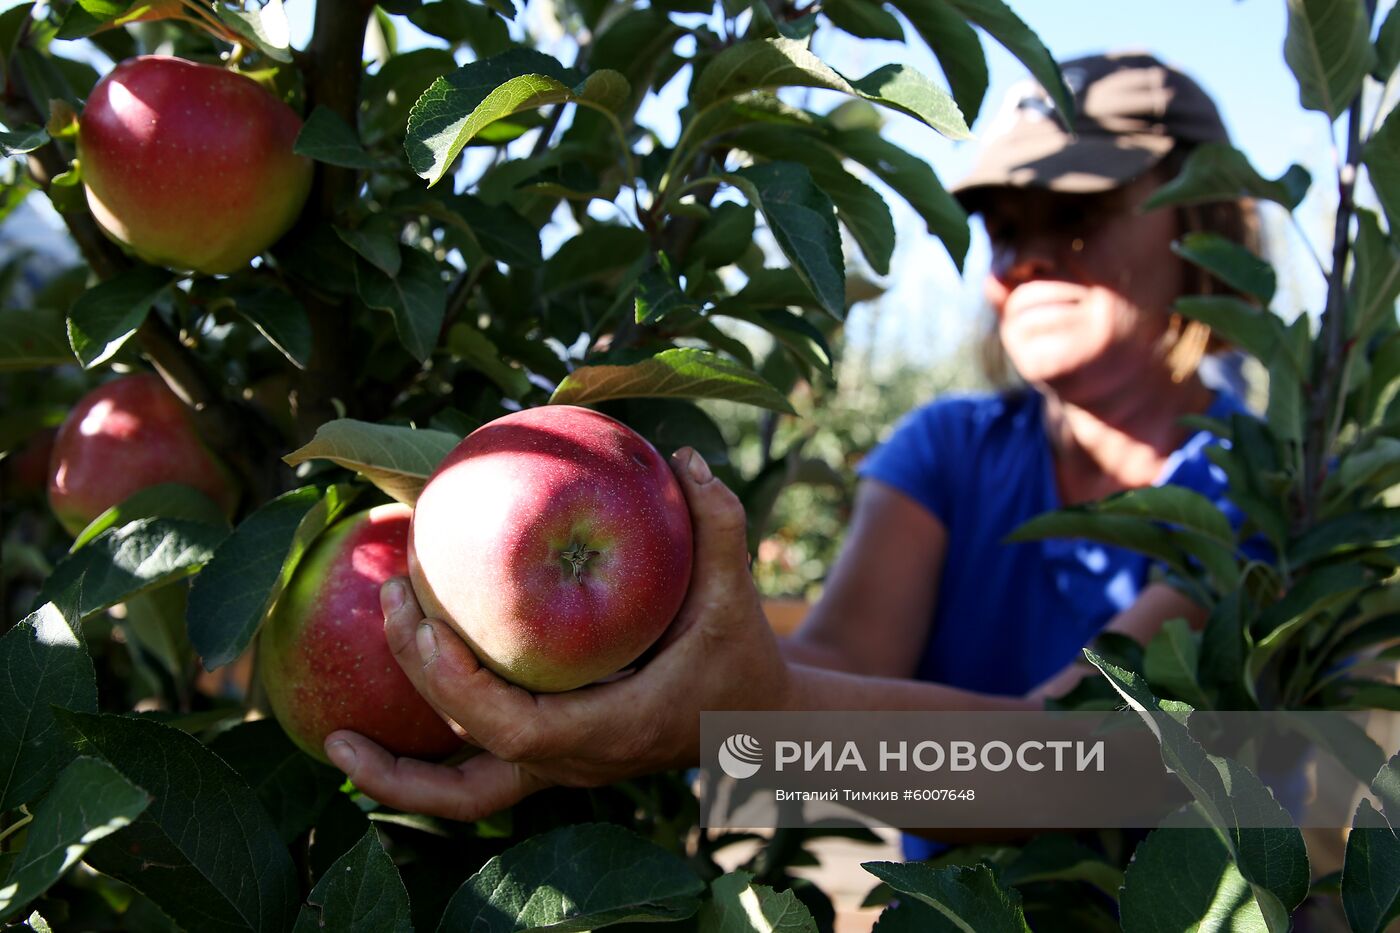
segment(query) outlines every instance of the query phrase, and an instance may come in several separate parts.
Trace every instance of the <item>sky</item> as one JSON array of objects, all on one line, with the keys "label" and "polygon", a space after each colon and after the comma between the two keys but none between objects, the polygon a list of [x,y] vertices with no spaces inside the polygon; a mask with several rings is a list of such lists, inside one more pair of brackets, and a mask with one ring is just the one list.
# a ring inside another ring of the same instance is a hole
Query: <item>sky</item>
[{"label": "sky", "polygon": [[[1280,292],[1274,308],[1288,319],[1303,310],[1317,311],[1325,284],[1312,252],[1324,252],[1335,202],[1333,131],[1325,116],[1299,108],[1296,83],[1282,59],[1287,7],[1282,0],[1010,0],[1010,4],[1060,60],[1102,50],[1148,50],[1193,76],[1217,102],[1234,141],[1265,176],[1276,177],[1296,161],[1320,180],[1297,212],[1298,224],[1290,225],[1283,209],[1264,205],[1266,248],[1280,271]],[[884,361],[899,358],[925,364],[957,351],[979,327],[982,319],[981,282],[987,268],[987,247],[977,224],[963,275],[909,207],[899,198],[886,191],[895,218],[898,244],[883,298],[857,306],[848,318],[847,337],[853,347]],[[946,86],[934,57],[910,29],[910,44],[852,38],[833,29],[822,29],[814,38],[814,51],[843,73],[861,75],[892,61],[913,66]],[[885,135],[929,162],[945,185],[955,182],[970,166],[979,140],[953,143],[908,116],[889,113]],[[1025,68],[990,37],[982,35],[992,81],[973,132],[975,138],[996,111],[1008,87],[1026,76]],[[566,64],[572,64],[573,49],[552,18],[550,0],[520,0],[524,13],[512,30],[518,37],[525,28]],[[685,69],[656,97],[650,98],[638,117],[665,141],[674,141],[689,72]],[[311,32],[313,0],[286,0],[293,44],[303,48]],[[400,49],[443,42],[420,32],[398,18]],[[805,100],[812,109],[823,111],[838,102],[839,95],[819,91]],[[546,254],[569,234],[555,229],[545,235]],[[1372,108],[1380,96],[1380,87],[1368,81]],[[1381,16],[1395,0],[1381,0]]]}]

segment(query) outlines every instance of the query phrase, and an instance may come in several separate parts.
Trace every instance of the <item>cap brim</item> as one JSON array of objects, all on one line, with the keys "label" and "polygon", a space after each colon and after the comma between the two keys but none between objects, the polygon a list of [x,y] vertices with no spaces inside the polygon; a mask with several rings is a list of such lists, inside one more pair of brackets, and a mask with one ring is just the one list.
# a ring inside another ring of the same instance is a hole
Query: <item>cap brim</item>
[{"label": "cap brim", "polygon": [[1089,194],[1110,191],[1138,178],[1163,158],[1174,144],[1172,138],[1160,136],[1081,136],[1071,141],[1067,136],[1047,136],[1018,140],[1014,145],[994,145],[986,147],[970,173],[950,189],[966,209],[973,210],[980,197],[997,188],[1036,188],[1066,193]]}]

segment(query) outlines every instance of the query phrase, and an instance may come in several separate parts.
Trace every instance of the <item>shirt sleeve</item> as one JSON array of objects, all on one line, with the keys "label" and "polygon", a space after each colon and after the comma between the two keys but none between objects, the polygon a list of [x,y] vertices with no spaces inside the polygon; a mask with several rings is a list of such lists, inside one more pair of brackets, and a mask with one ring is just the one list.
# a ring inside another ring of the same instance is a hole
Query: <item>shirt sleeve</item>
[{"label": "shirt sleeve", "polygon": [[950,460],[948,452],[960,449],[952,441],[956,431],[954,426],[960,406],[951,401],[941,401],[926,405],[909,413],[897,425],[890,437],[871,452],[859,465],[857,473],[860,478],[878,480],[911,497],[947,526],[950,520],[949,493],[956,488],[955,477],[949,475],[955,461]]}]

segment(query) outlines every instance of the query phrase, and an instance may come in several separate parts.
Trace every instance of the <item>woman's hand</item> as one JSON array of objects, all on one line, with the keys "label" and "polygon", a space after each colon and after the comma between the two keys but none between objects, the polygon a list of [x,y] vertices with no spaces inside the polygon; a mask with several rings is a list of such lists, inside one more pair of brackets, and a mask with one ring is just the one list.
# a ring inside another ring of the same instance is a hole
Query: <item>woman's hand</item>
[{"label": "woman's hand", "polygon": [[616,680],[560,694],[533,694],[502,679],[481,664],[460,637],[442,621],[425,619],[406,580],[391,580],[381,589],[386,638],[403,670],[432,707],[485,751],[455,767],[397,757],[363,736],[343,730],[326,739],[326,754],[371,798],[399,809],[462,820],[479,819],[549,785],[596,786],[650,772],[694,765],[699,755],[699,713],[703,710],[786,708],[792,679],[764,617],[748,566],[744,511],[736,496],[715,478],[697,452],[682,448],[670,460],[687,500],[694,528],[694,566],[685,602],[650,660],[638,670]]}]

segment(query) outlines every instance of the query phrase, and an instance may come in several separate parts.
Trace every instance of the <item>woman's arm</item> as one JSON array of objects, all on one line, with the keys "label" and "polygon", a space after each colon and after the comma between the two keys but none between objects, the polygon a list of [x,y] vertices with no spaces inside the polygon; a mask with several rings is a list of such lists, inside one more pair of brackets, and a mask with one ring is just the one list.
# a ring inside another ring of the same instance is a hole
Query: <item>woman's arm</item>
[{"label": "woman's arm", "polygon": [[947,533],[942,523],[915,500],[878,480],[865,480],[859,485],[850,529],[821,597],[793,636],[780,641],[784,656],[790,661],[829,669],[887,677],[910,677],[914,673],[930,627],[947,545]]},{"label": "woman's arm", "polygon": [[475,819],[510,805],[536,790],[552,785],[596,786],[650,772],[694,765],[699,759],[699,714],[706,710],[1027,709],[1039,706],[1023,699],[984,696],[944,686],[820,670],[785,661],[764,618],[747,564],[744,512],[736,497],[714,477],[696,453],[682,450],[672,461],[692,513],[695,538],[695,568],[685,602],[650,662],[626,677],[562,694],[534,694],[510,684],[483,667],[461,639],[444,623],[424,618],[405,580],[389,581],[383,591],[387,642],[412,683],[439,713],[471,736],[485,752],[455,767],[395,757],[367,738],[345,731],[333,733],[326,741],[327,754],[371,798],[401,809],[459,819]]}]

